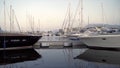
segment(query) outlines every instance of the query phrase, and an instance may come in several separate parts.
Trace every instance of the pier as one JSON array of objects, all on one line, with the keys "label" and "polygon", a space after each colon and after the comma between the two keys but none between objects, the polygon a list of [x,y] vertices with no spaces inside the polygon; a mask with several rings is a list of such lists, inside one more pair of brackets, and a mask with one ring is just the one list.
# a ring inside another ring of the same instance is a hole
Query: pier
[{"label": "pier", "polygon": [[69,40],[68,38],[59,36],[46,36],[48,37],[44,37],[40,40],[34,45],[34,48],[42,48],[55,49],[69,48],[84,48],[87,46],[84,44],[79,40]]}]

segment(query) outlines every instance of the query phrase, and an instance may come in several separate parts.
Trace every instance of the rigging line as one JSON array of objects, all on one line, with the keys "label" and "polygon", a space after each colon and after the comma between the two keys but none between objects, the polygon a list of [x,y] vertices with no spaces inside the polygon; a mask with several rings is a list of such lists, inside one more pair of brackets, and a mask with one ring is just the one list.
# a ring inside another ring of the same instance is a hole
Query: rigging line
[{"label": "rigging line", "polygon": [[[80,2],[79,2],[74,15],[73,19],[71,23],[71,30],[73,26],[73,24],[75,21],[75,20],[77,13],[78,9],[80,6]],[[79,0],[79,1],[80,1],[81,0]]]},{"label": "rigging line", "polygon": [[63,29],[64,31],[67,26],[67,20],[66,22],[67,14],[66,17],[64,21]]},{"label": "rigging line", "polygon": [[[12,6],[10,4],[10,15],[7,9],[6,10],[8,16],[10,21],[10,26],[11,24],[11,12]],[[11,33],[11,29],[10,27],[10,31]],[[7,26],[7,25],[6,24],[6,26]]]},{"label": "rigging line", "polygon": [[13,31],[14,28],[14,22],[15,16],[12,9],[11,10],[12,14],[11,19],[12,17],[11,23],[12,21],[13,25],[11,25],[12,27],[11,26],[13,32],[14,30]]},{"label": "rigging line", "polygon": [[20,26],[18,21],[14,10],[13,9],[13,13],[15,17],[15,19],[17,23],[19,31],[22,32],[20,28]]},{"label": "rigging line", "polygon": [[69,10],[68,14],[69,12],[68,17],[69,17],[68,22],[69,20],[68,25],[68,30],[66,31],[70,31],[70,27],[71,19],[71,3],[69,1]]},{"label": "rigging line", "polygon": [[[7,9],[5,9],[5,15],[7,11],[8,18],[9,16],[10,24],[9,23],[10,26],[10,33],[11,31],[11,19],[12,21],[11,16],[12,10],[11,12],[12,6],[10,4],[10,15]],[[7,25],[6,26],[7,28]],[[6,28],[6,30],[7,30],[7,29]]]},{"label": "rigging line", "polygon": [[29,15],[29,24],[32,32],[33,32],[32,23],[32,17],[33,16]]},{"label": "rigging line", "polygon": [[[62,29],[64,30],[67,23],[66,22],[67,15],[68,9],[67,7],[67,11],[62,25]],[[69,7],[69,6],[68,5],[68,7]]]},{"label": "rigging line", "polygon": [[62,26],[63,31],[66,25],[66,21],[67,13],[66,13]]},{"label": "rigging line", "polygon": [[[7,28],[6,21],[6,12],[8,16],[10,21],[10,26],[11,24],[11,19],[12,21],[11,16],[12,10],[11,12],[12,6],[10,4],[10,15],[7,9],[6,8],[6,4],[5,6],[6,3],[4,1],[4,6],[5,4],[4,9],[4,14],[5,18],[4,16],[5,20],[5,23],[4,21],[5,25],[5,28],[6,28]],[[10,30],[11,32],[11,27]],[[7,29],[4,29],[6,30],[7,30]]]}]

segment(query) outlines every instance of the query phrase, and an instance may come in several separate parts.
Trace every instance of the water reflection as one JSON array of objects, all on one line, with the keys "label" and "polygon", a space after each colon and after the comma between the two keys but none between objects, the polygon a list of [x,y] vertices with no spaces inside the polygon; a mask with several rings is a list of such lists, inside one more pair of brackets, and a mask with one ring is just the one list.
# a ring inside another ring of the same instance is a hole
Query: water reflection
[{"label": "water reflection", "polygon": [[[23,59],[18,59],[18,57],[14,57],[13,55],[13,57],[11,60],[12,64],[2,65],[0,65],[0,68],[120,68],[120,65],[108,64],[104,63],[107,62],[114,62],[109,60],[106,60],[102,54],[102,52],[104,56],[105,55],[105,57],[109,57],[108,59],[114,60],[112,59],[114,58],[116,58],[115,62],[116,61],[119,62],[119,61],[118,57],[120,57],[119,55],[117,58],[115,57],[112,57],[112,58],[108,56],[112,56],[105,53],[108,51],[99,52],[99,50],[91,50],[85,49],[81,48],[83,49],[35,49],[35,51],[33,50],[29,50],[20,52],[14,51],[11,53],[15,52],[15,54],[14,54],[15,56],[19,54],[20,55],[22,55],[22,58]],[[103,58],[105,59],[101,62],[103,63],[98,63],[98,61],[96,61],[100,59],[95,59],[96,57],[100,57],[99,58],[101,57],[101,60]],[[110,55],[112,51],[109,53]],[[114,52],[112,54],[115,55]],[[101,55],[97,55],[100,53]],[[120,55],[120,54],[116,53],[116,54]],[[8,55],[6,54],[6,56],[10,56]],[[9,53],[10,54],[12,55],[13,54]],[[42,56],[42,57],[40,56],[41,54]],[[94,63],[93,60],[93,58],[94,59]],[[0,60],[1,61],[2,57]],[[25,54],[23,55],[21,54]],[[10,62],[10,59],[9,60]],[[26,62],[23,62],[24,61]],[[0,62],[1,63],[3,62]]]},{"label": "water reflection", "polygon": [[4,51],[0,51],[0,65],[4,65],[8,64],[21,62],[28,61],[35,60],[39,58],[41,58],[41,54],[40,56],[34,49],[26,49],[24,50],[14,50]]},{"label": "water reflection", "polygon": [[96,50],[90,49],[84,52],[84,53],[79,55],[76,57],[74,58],[76,59],[80,59],[88,61],[97,62],[111,64],[115,64],[120,65],[120,51],[112,51],[100,50]]},{"label": "water reflection", "polygon": [[78,63],[78,64],[80,63],[73,59],[73,58],[78,55],[84,52],[86,50],[84,49],[37,49],[36,51],[40,53],[42,56],[42,57],[39,61],[38,59],[39,64],[34,67],[36,68],[40,68],[38,67],[45,68],[78,68],[80,67],[76,64]]}]

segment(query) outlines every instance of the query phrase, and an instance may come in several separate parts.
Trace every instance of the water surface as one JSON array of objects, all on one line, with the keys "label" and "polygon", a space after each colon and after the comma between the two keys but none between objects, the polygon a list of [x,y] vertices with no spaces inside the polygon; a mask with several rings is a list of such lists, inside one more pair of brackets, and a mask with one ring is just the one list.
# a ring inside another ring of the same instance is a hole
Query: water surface
[{"label": "water surface", "polygon": [[[34,53],[30,51],[29,53],[28,51],[26,52],[30,55],[26,57],[28,57],[28,58],[32,56],[33,55],[35,56],[32,57],[35,58],[31,60],[31,59],[26,60],[23,55],[22,59],[23,57],[22,61],[11,63],[2,64],[1,63],[0,68],[4,68],[2,67],[7,68],[120,68],[120,64],[119,66],[120,61],[119,61],[120,59],[115,57],[117,56],[116,55],[120,54],[119,53],[119,52],[112,51],[114,52],[109,51],[97,50],[81,49],[36,49],[32,51],[36,51]],[[97,61],[101,59],[100,58],[101,56],[103,60],[104,57],[104,60],[103,61],[105,62]],[[112,58],[111,57],[107,57],[110,58],[108,59],[107,61],[106,56],[111,56],[111,54],[113,55]],[[115,60],[117,59],[118,61],[111,62],[115,59]],[[38,58],[38,55],[36,55],[33,54],[37,54],[36,53],[40,55]],[[104,54],[100,54],[102,53],[104,52]],[[16,58],[14,59],[18,59],[20,58]],[[113,59],[111,60],[110,61],[109,59]],[[97,55],[94,54],[96,53]],[[98,59],[95,58],[97,57]],[[89,51],[89,55],[88,53]],[[92,57],[94,58],[91,58]],[[89,60],[90,59],[92,60]],[[108,63],[109,62],[111,63]]]}]

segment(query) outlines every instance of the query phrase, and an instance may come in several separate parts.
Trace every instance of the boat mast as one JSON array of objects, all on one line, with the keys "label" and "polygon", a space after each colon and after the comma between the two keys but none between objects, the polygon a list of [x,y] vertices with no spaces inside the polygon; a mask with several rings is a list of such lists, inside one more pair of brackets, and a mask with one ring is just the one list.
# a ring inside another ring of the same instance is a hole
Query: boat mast
[{"label": "boat mast", "polygon": [[71,5],[70,0],[69,1],[69,7],[68,14],[69,12],[68,17],[69,17],[68,22],[68,27],[67,31],[68,33],[71,29],[70,30],[71,18]]},{"label": "boat mast", "polygon": [[[66,11],[65,17],[63,21],[62,28],[62,29],[65,33],[66,24],[66,21],[67,13]],[[67,10],[68,12],[68,9]]]},{"label": "boat mast", "polygon": [[103,3],[101,3],[102,15],[102,22],[103,24],[104,22],[103,27],[105,27],[104,23],[105,25],[105,19],[104,12]]},{"label": "boat mast", "polygon": [[34,17],[32,18],[33,22],[32,20],[33,26],[33,32],[35,35],[35,31],[34,24],[35,26],[34,21]]},{"label": "boat mast", "polygon": [[82,27],[83,24],[83,0],[79,0],[81,1],[81,25],[80,30],[83,26]]},{"label": "boat mast", "polygon": [[10,5],[10,33],[12,29],[12,18],[11,20],[12,14],[12,5]]},{"label": "boat mast", "polygon": [[[79,6],[78,4],[79,8],[79,17],[78,21],[79,23],[78,30],[81,30],[81,29],[83,26],[82,27],[83,23],[83,0],[79,0]],[[80,31],[78,31],[78,32],[79,32]]]},{"label": "boat mast", "polygon": [[81,0],[79,0],[78,9],[78,21],[79,25],[78,28],[78,32],[79,32],[81,24],[81,10],[80,3],[81,5]]},{"label": "boat mast", "polygon": [[[6,3],[5,5],[5,0],[4,1],[4,24],[5,30],[6,32],[6,12],[5,7]],[[4,37],[3,45],[4,51],[6,47],[6,36],[2,36]],[[3,53],[5,54],[5,52]],[[3,56],[5,57],[5,55]],[[5,34],[6,34],[7,33],[5,33]]]},{"label": "boat mast", "polygon": [[40,19],[38,19],[38,27],[39,25],[38,31],[40,32],[41,31],[40,28]]},{"label": "boat mast", "polygon": [[5,4],[6,6],[5,0],[4,1],[4,22],[5,32],[6,30],[6,11],[5,6],[6,8]]},{"label": "boat mast", "polygon": [[65,35],[67,32],[67,24],[66,20],[68,15],[69,5],[68,6],[65,16],[62,26],[62,29]]},{"label": "boat mast", "polygon": [[88,17],[88,29],[89,27],[89,15]]}]

